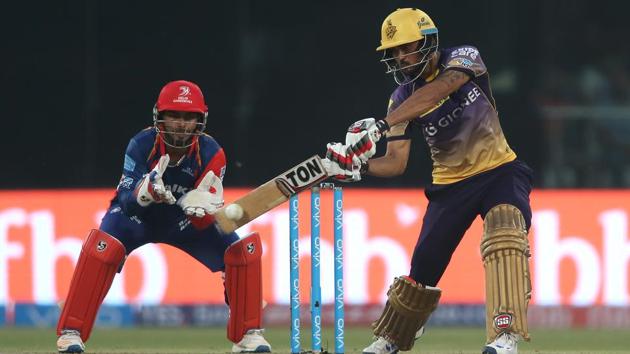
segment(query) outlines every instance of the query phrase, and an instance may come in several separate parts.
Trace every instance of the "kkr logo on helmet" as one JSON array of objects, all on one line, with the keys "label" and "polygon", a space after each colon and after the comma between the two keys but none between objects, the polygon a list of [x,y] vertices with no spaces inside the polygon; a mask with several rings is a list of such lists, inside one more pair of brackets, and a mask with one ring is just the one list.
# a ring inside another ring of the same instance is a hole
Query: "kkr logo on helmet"
[{"label": "kkr logo on helmet", "polygon": [[255,246],[253,242],[252,243],[248,243],[246,247],[248,252],[248,253],[253,254],[255,251]]},{"label": "kkr logo on helmet", "polygon": [[387,38],[391,40],[394,36],[397,31],[396,26],[394,26],[391,21],[392,20],[388,20],[387,23],[386,34]]},{"label": "kkr logo on helmet", "polygon": [[493,320],[495,328],[500,330],[504,330],[509,329],[512,325],[512,314],[502,313],[494,317],[494,320]]},{"label": "kkr logo on helmet", "polygon": [[107,243],[105,241],[99,240],[101,241],[98,241],[96,248],[98,252],[103,252],[107,247]]}]

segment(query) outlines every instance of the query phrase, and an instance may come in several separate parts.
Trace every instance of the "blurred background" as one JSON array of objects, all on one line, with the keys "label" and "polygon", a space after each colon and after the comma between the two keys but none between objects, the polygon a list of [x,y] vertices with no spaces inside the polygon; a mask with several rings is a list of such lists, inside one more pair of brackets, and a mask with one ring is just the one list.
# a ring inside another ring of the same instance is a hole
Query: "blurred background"
[{"label": "blurred background", "polygon": [[[3,33],[2,84],[1,91],[5,136],[0,143],[7,152],[0,174],[0,188],[66,188],[115,186],[122,168],[122,158],[128,139],[141,129],[152,124],[151,110],[161,87],[170,80],[185,79],[197,82],[205,93],[211,114],[207,131],[224,146],[228,159],[226,186],[255,186],[314,153],[323,154],[326,142],[343,140],[347,125],[364,117],[383,117],[395,81],[385,73],[377,48],[383,18],[396,7],[421,7],[431,15],[439,28],[441,47],[473,43],[478,47],[489,69],[503,127],[513,149],[536,170],[536,187],[593,188],[624,187],[630,185],[629,141],[630,123],[629,47],[621,40],[630,28],[623,11],[615,11],[598,1],[398,1],[376,2],[268,2],[239,0],[227,2],[188,1],[176,4],[169,2],[80,1],[42,2],[35,9],[30,2],[14,2],[8,7],[0,27]],[[430,181],[430,162],[423,138],[418,137],[407,173],[400,178],[380,180],[367,179],[364,186],[421,187]]]},{"label": "blurred background", "polygon": [[[326,142],[343,140],[347,126],[362,117],[384,117],[389,96],[396,87],[377,54],[382,20],[397,7],[419,7],[428,13],[439,27],[441,47],[469,44],[477,47],[488,67],[503,129],[513,150],[535,170],[531,237],[533,294],[530,319],[533,329],[630,328],[630,241],[628,235],[630,160],[630,47],[623,42],[630,31],[626,4],[597,0],[476,1],[434,0],[410,1],[123,1],[71,0],[50,2],[11,2],[3,5],[0,80],[3,134],[0,145],[5,152],[0,173],[0,325],[53,328],[58,315],[57,301],[63,301],[82,242],[90,228],[97,227],[121,175],[125,145],[134,134],[152,124],[152,108],[164,83],[185,78],[200,84],[209,107],[208,132],[224,147],[227,156],[226,201],[233,200],[313,154],[324,154]],[[390,179],[369,178],[347,187],[345,217],[346,296],[349,325],[367,325],[379,315],[391,277],[406,273],[426,205],[421,189],[431,181],[431,162],[423,137],[417,136],[406,174]],[[119,327],[137,324],[154,326],[211,325],[222,327],[227,316],[220,279],[173,247],[151,244],[133,252],[107,297],[97,325]],[[432,318],[434,325],[469,325],[477,329],[473,342],[481,338],[484,319],[483,269],[478,257],[481,224],[478,219],[464,239],[440,285],[444,289],[443,304]],[[266,323],[286,325],[288,318],[288,211],[285,204],[240,230],[241,235],[256,229],[264,238]],[[308,208],[302,214],[303,301],[308,301]],[[610,339],[585,337],[582,349],[605,342]],[[324,287],[324,309],[330,309],[332,289]],[[0,344],[15,335],[0,329]],[[323,234],[323,246],[330,245],[333,235]],[[323,263],[333,256],[324,250]],[[369,336],[364,326],[360,338]]]}]

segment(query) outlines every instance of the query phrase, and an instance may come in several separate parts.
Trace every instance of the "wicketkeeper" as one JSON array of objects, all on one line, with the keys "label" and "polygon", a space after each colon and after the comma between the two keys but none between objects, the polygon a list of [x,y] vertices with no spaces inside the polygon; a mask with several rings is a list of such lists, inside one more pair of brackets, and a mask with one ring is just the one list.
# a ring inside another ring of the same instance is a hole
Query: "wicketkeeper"
[{"label": "wicketkeeper", "polygon": [[124,158],[123,172],[115,195],[98,229],[91,230],[83,246],[57,327],[57,348],[60,353],[82,353],[90,336],[97,312],[111,285],[116,273],[121,270],[126,256],[139,247],[148,243],[165,243],[181,249],[213,272],[224,272],[225,299],[231,309],[227,327],[227,336],[234,343],[232,352],[271,352],[271,347],[262,334],[262,288],[261,265],[262,246],[259,235],[254,233],[240,240],[236,233],[223,234],[215,227],[212,213],[223,205],[223,193],[222,180],[225,172],[226,158],[223,149],[212,137],[204,133],[208,112],[201,90],[196,84],[186,81],[174,81],[163,86],[153,110],[153,126],[143,130],[130,140]]}]

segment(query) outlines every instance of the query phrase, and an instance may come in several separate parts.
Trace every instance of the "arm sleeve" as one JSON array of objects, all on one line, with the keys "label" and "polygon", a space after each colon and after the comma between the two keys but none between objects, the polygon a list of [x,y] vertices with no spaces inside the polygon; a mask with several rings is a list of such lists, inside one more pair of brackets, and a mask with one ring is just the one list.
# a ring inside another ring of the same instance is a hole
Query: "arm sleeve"
[{"label": "arm sleeve", "polygon": [[199,177],[195,182],[195,189],[210,170],[223,181],[226,169],[226,157],[223,149],[221,147],[212,157],[203,170],[203,171]]},{"label": "arm sleeve", "polygon": [[448,55],[444,70],[455,70],[463,72],[474,78],[482,75],[486,73],[487,69],[479,53],[478,49],[472,46],[460,46],[452,49]]},{"label": "arm sleeve", "polygon": [[124,213],[129,216],[135,215],[140,216],[142,215],[144,208],[138,204],[135,192],[136,187],[146,173],[148,173],[148,168],[146,158],[142,156],[141,152],[136,142],[132,139],[128,145],[125,153],[123,169],[123,174],[120,182],[117,188],[117,193],[119,202]]},{"label": "arm sleeve", "polygon": [[[210,170],[223,181],[225,173],[226,167],[226,157],[223,149],[221,147],[212,157],[197,180],[195,182],[195,189]],[[213,223],[215,222],[214,215],[206,214],[203,218],[192,217],[188,217],[194,227],[198,230],[202,230],[205,229]],[[210,192],[214,193],[216,192],[211,186]]]}]

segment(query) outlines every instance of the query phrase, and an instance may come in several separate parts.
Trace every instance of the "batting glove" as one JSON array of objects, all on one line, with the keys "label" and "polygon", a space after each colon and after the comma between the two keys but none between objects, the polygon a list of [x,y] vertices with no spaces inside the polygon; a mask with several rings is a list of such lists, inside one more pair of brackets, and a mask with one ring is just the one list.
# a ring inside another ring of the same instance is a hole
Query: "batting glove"
[{"label": "batting glove", "polygon": [[348,145],[348,150],[345,155],[353,155],[359,158],[362,162],[366,162],[370,158],[374,156],[376,152],[376,144],[381,138],[385,131],[389,130],[389,126],[386,121],[380,120],[376,122],[374,118],[365,118],[354,123],[348,128],[346,136],[346,145]]},{"label": "batting glove", "polygon": [[360,171],[362,162],[358,157],[352,155],[348,156],[346,153],[349,147],[340,143],[329,143],[327,146],[326,158],[322,160],[323,165],[329,176],[330,176],[341,182],[356,182],[361,180],[361,175]]}]

